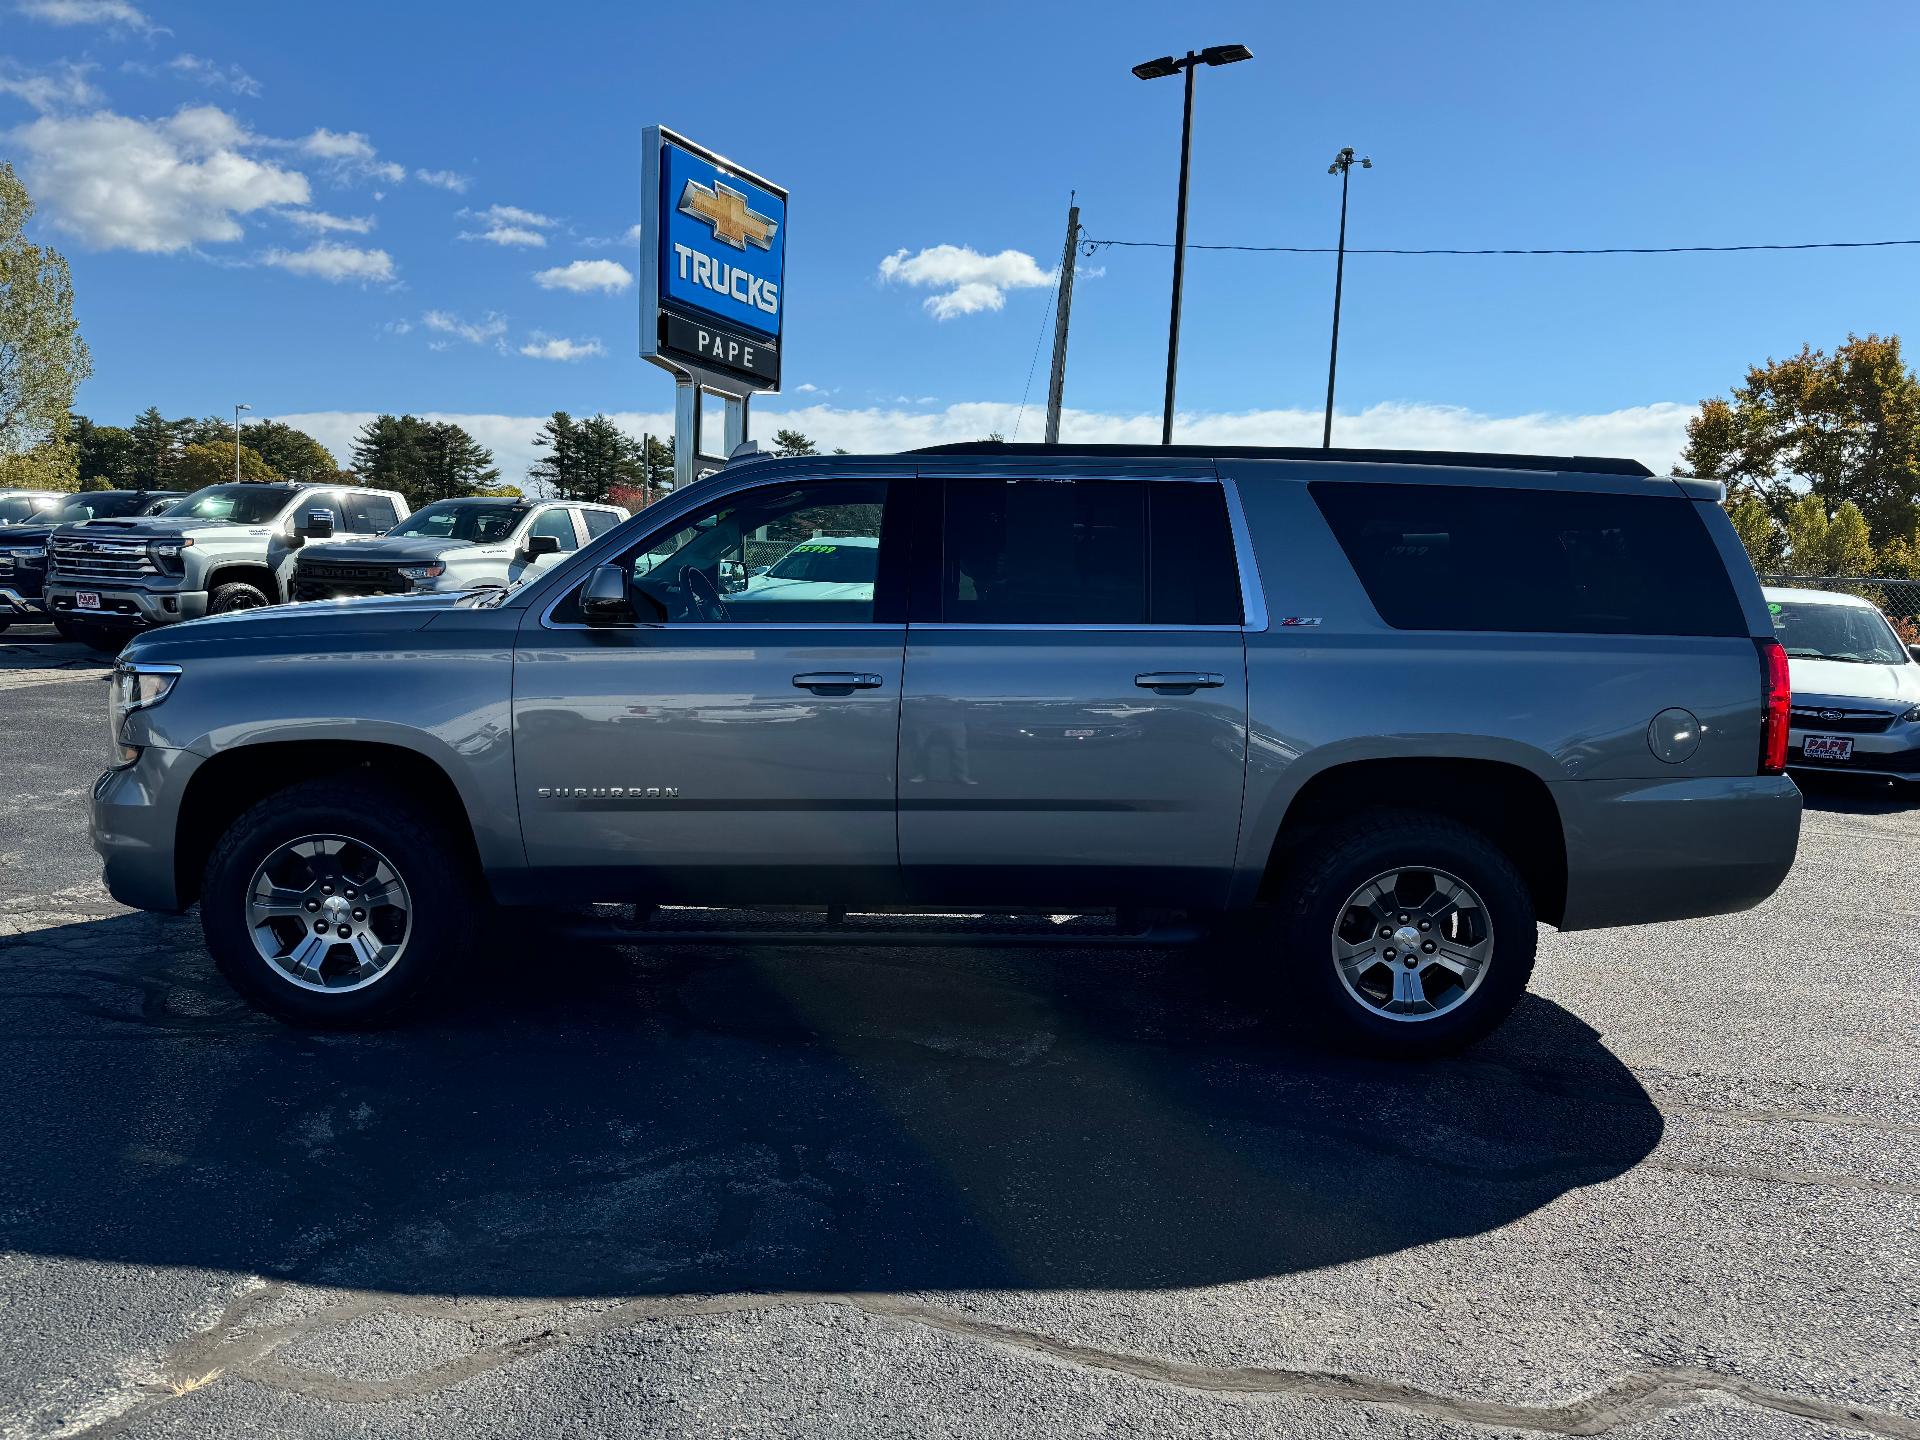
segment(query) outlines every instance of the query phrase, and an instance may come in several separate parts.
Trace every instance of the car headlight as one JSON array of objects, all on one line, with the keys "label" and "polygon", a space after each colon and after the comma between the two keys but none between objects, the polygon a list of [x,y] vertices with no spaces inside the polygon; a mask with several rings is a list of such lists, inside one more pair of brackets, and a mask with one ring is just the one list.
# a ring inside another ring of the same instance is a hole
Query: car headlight
[{"label": "car headlight", "polygon": [[1900,719],[1906,722],[1920,722],[1920,705],[1916,705],[1903,713]]},{"label": "car headlight", "polygon": [[46,544],[36,546],[20,547],[15,552],[16,558],[25,561],[44,561],[49,553]]},{"label": "car headlight", "polygon": [[148,557],[160,571],[170,574],[179,574],[183,572],[182,554],[184,549],[194,543],[190,537],[178,539],[150,541],[147,546]]},{"label": "car headlight", "polygon": [[445,564],[437,561],[423,564],[400,566],[397,572],[404,578],[414,581],[437,579],[445,573]]},{"label": "car headlight", "polygon": [[158,704],[165,700],[182,673],[178,665],[121,660],[113,669],[110,695],[110,738],[116,750],[118,766],[130,765],[139,757],[140,747],[127,744],[123,734],[125,720],[133,713]]}]

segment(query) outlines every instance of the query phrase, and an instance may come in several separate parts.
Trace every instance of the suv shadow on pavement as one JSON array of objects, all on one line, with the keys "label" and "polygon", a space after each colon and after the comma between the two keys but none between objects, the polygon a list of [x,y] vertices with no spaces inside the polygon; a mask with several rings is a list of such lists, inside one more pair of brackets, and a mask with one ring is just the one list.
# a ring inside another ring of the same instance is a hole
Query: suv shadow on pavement
[{"label": "suv shadow on pavement", "polygon": [[0,1004],[9,1104],[0,1115],[7,1178],[0,1185],[0,1245],[29,1253],[152,1266],[203,1267],[355,1289],[504,1296],[1017,1288],[1160,1288],[1239,1281],[1372,1256],[1510,1224],[1571,1189],[1612,1178],[1649,1154],[1663,1131],[1655,1105],[1592,1029],[1554,1003],[1530,996],[1496,1037],[1455,1061],[1390,1065],[1337,1056],[1258,1024],[1230,990],[1196,983],[1204,956],[1001,950],[675,953],[549,948],[533,966],[484,958],[431,1023],[369,1034],[303,1035],[248,1012],[212,971],[191,918],[115,914],[0,940]]}]

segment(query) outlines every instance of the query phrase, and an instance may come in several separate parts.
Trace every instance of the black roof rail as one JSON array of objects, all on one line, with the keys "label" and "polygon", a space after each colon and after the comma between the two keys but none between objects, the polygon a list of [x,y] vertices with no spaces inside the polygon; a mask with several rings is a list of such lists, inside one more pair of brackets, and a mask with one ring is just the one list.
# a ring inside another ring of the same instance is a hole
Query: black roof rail
[{"label": "black roof rail", "polygon": [[1441,466],[1482,469],[1548,471],[1652,478],[1654,473],[1638,460],[1621,458],[1359,448],[1176,445],[1084,444],[1047,445],[990,441],[939,444],[904,452],[909,454],[1126,459],[1174,458],[1284,460]]}]

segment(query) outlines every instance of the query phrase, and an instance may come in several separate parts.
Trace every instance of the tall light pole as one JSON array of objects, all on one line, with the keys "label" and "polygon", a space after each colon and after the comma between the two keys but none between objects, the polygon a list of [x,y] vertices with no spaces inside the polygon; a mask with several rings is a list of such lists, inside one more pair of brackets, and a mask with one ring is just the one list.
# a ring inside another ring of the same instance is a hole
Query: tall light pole
[{"label": "tall light pole", "polygon": [[[1334,408],[1335,382],[1344,263],[1344,254],[1349,178],[1350,171],[1356,160],[1354,147],[1341,148],[1329,168],[1328,174],[1338,174],[1342,181],[1341,203],[1331,346],[1323,439],[1323,448],[1330,448]],[[1371,169],[1371,157],[1360,157],[1358,162],[1362,169]]]},{"label": "tall light pole", "polygon": [[236,484],[241,482],[241,413],[252,410],[249,404],[235,404],[235,435],[234,480]]},{"label": "tall light pole", "polygon": [[1143,80],[1167,77],[1185,71],[1185,87],[1173,270],[1162,444],[1171,445],[1175,405],[1178,347],[1182,297],[1195,69],[1200,65],[1224,65],[1253,58],[1247,46],[1232,43],[1189,52],[1182,58],[1166,56],[1132,66],[1132,74]]}]

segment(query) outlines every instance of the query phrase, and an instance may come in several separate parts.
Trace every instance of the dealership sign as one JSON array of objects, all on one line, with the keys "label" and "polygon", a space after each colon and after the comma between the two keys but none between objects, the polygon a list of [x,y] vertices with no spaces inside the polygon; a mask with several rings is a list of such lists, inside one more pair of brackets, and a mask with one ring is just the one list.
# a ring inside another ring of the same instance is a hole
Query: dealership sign
[{"label": "dealership sign", "polygon": [[778,388],[784,295],[787,191],[664,128],[655,126],[645,130],[643,165],[642,355],[674,371],[745,392]]}]

